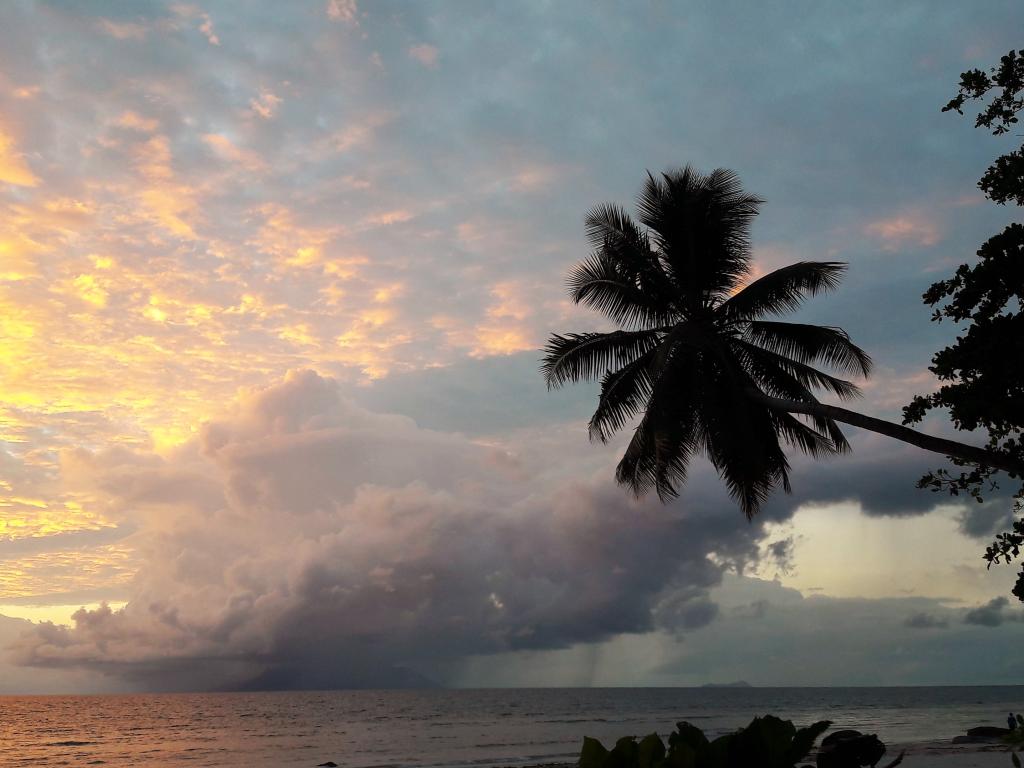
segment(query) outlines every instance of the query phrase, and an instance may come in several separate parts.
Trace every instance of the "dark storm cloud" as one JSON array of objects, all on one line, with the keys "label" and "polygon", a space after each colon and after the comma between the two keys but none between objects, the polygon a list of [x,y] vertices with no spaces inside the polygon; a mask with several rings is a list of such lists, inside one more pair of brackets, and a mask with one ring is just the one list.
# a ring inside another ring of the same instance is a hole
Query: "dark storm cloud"
[{"label": "dark storm cloud", "polygon": [[[1019,654],[1011,652],[1024,640],[1024,623],[1009,623],[999,628],[977,628],[962,622],[965,611],[942,599],[915,597],[868,599],[860,598],[808,597],[774,582],[726,574],[722,584],[711,591],[711,599],[722,607],[715,623],[689,632],[680,640],[661,631],[598,644],[583,652],[546,652],[525,657],[513,654],[474,659],[454,679],[464,683],[473,679],[477,685],[513,685],[525,679],[531,684],[600,685],[616,681],[620,685],[697,685],[742,680],[761,686],[1004,684],[1024,671]],[[581,678],[577,671],[583,667],[589,673]]]},{"label": "dark storm cloud", "polygon": [[925,612],[919,612],[907,617],[904,623],[906,627],[921,629],[926,629],[945,628],[949,626],[948,619],[940,618]]},{"label": "dark storm cloud", "polygon": [[1015,622],[1024,621],[1024,616],[1018,608],[1010,606],[1010,600],[1004,596],[1000,596],[979,607],[969,610],[964,617],[964,623],[987,627],[999,627],[1005,622]]},{"label": "dark storm cloud", "polygon": [[[668,652],[658,668],[647,672],[644,679],[661,679],[685,684],[742,679],[758,685],[846,685],[1001,684],[1024,671],[1019,655],[1007,651],[1024,640],[1024,625],[1017,622],[983,631],[963,623],[965,612],[943,600],[917,597],[879,599],[808,597],[774,583],[728,576],[712,597],[724,607],[721,619],[713,625],[688,635],[675,660]],[[755,596],[768,607],[755,618],[738,609]]]},{"label": "dark storm cloud", "polygon": [[[562,463],[419,428],[405,417],[370,413],[344,400],[333,382],[306,371],[244,398],[231,416],[209,422],[198,444],[171,460],[152,460],[121,451],[76,460],[112,509],[128,503],[141,514],[164,510],[163,524],[137,534],[147,557],[124,610],[79,611],[72,629],[43,624],[14,647],[15,658],[29,666],[98,669],[148,687],[389,685],[413,681],[436,663],[470,654],[563,648],[656,629],[692,630],[712,622],[719,608],[707,597],[727,566],[755,561],[759,529],[709,507],[663,507],[654,498],[635,503],[613,483],[607,467],[595,476],[577,462]],[[195,495],[189,476],[223,491]],[[111,482],[133,466],[133,483]],[[225,661],[219,675],[211,676],[211,658]]]},{"label": "dark storm cloud", "polygon": [[731,615],[736,617],[754,619],[762,619],[770,608],[771,604],[767,599],[760,599],[745,605],[736,606],[731,610]]},{"label": "dark storm cloud", "polygon": [[[0,653],[0,695],[35,694],[63,694],[84,692],[115,692],[123,689],[123,684],[88,671],[70,672],[66,669],[46,670],[15,665]],[[0,616],[0,648],[5,648],[15,641],[25,632],[31,630],[31,623],[25,620]]]},{"label": "dark storm cloud", "polygon": [[[824,503],[847,501],[859,504],[866,515],[873,516],[904,516],[925,514],[940,504],[971,505],[975,502],[916,488],[917,479],[936,466],[949,466],[944,456],[926,452],[891,439],[851,428],[844,428],[853,448],[852,454],[817,462],[794,456],[793,495],[776,493],[765,508],[765,515],[786,518],[794,507],[804,503]],[[1001,509],[1004,517],[1011,505],[1010,493],[1000,492],[990,503],[990,510]],[[969,506],[964,513],[963,520],[973,520]]]},{"label": "dark storm cloud", "polygon": [[999,490],[987,492],[985,503],[979,504],[969,500],[959,517],[960,529],[964,534],[975,538],[986,539],[998,532],[1011,529],[1014,516],[1014,508],[1011,489],[1013,484],[1004,479]]}]

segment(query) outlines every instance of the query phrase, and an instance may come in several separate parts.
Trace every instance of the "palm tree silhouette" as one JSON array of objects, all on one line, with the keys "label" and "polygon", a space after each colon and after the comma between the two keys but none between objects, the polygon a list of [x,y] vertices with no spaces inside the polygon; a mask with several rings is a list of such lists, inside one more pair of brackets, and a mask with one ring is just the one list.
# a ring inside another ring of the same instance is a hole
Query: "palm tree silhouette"
[{"label": "palm tree silhouette", "polygon": [[789,465],[782,443],[815,457],[847,452],[850,448],[837,421],[868,429],[942,454],[1024,475],[1021,467],[996,454],[818,401],[813,391],[824,390],[844,401],[860,397],[855,383],[815,368],[821,364],[841,375],[869,376],[872,360],[839,328],[761,319],[798,309],[805,297],[836,288],[847,265],[837,262],[797,262],[743,285],[751,273],[750,224],[762,201],[744,192],[735,173],[721,168],[706,175],[688,167],[656,177],[650,174],[637,201],[638,225],[623,208],[610,204],[594,207],[586,217],[586,232],[595,252],[571,270],[567,281],[573,301],[601,311],[621,328],[609,333],[553,334],[548,340],[541,370],[550,389],[581,380],[601,379],[601,394],[589,426],[590,437],[604,442],[639,415],[640,419],[616,472],[617,479],[639,496],[654,488],[663,501],[675,497],[685,480],[690,459],[699,452],[707,456],[748,518],[754,515],[777,484],[790,492]]}]

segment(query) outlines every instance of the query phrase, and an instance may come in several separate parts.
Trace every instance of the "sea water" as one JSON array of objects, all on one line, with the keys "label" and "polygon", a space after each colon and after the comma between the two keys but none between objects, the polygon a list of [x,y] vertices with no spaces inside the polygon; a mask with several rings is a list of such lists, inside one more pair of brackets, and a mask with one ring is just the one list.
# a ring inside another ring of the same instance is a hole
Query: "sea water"
[{"label": "sea water", "polygon": [[975,725],[1005,725],[1007,711],[1024,711],[1024,687],[914,687],[902,688],[664,688],[371,691],[0,697],[0,766],[169,766],[273,768],[280,766],[314,766],[329,761],[354,768],[393,766],[507,766],[574,761],[584,734],[610,742],[625,734],[669,733],[678,720],[688,720],[713,736],[743,725],[756,715],[771,713],[804,725],[825,718],[837,727],[875,733],[890,746],[945,741]]}]

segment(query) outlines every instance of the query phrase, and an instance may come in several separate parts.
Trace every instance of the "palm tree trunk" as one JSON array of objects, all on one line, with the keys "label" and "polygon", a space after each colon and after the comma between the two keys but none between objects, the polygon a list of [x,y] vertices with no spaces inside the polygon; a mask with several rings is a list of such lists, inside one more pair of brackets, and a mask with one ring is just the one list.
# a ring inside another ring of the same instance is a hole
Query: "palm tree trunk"
[{"label": "palm tree trunk", "polygon": [[938,437],[930,436],[904,426],[828,404],[798,401],[772,397],[756,389],[748,389],[751,398],[771,408],[792,413],[821,416],[894,438],[932,452],[959,459],[972,464],[999,469],[1018,477],[1024,477],[1024,466],[1006,457],[981,448]]}]

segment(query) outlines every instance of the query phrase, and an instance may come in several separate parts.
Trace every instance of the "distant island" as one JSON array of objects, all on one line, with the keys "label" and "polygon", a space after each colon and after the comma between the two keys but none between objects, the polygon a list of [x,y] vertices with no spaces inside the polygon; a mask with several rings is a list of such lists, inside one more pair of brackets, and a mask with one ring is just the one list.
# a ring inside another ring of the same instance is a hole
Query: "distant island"
[{"label": "distant island", "polygon": [[700,686],[702,688],[750,688],[754,686],[743,680],[726,683],[707,683]]}]

